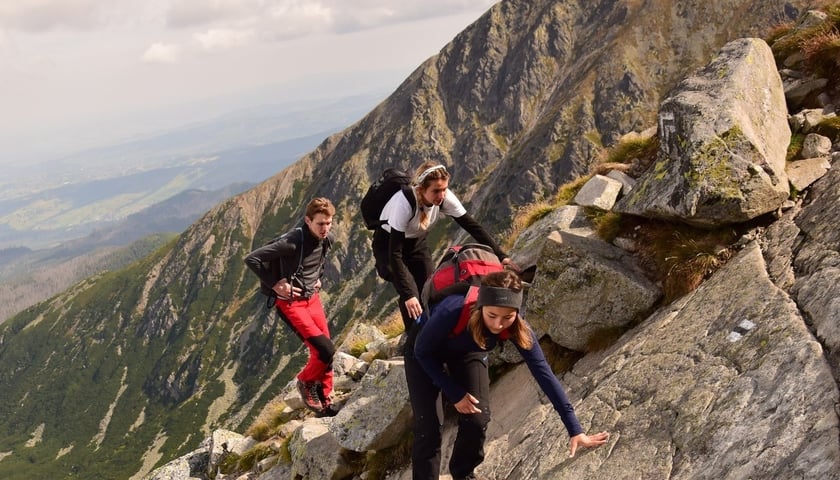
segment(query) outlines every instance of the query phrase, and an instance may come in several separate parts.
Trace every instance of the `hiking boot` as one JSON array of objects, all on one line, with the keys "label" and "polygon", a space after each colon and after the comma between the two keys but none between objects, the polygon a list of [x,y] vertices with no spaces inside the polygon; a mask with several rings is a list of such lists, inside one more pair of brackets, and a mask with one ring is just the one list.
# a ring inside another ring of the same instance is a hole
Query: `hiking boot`
[{"label": "hiking boot", "polygon": [[331,406],[326,407],[315,415],[319,418],[328,417],[333,417],[337,415],[338,411],[333,405],[329,405]]},{"label": "hiking boot", "polygon": [[325,395],[323,391],[323,385],[318,383],[318,390],[317,388],[318,397],[321,402],[322,406],[322,410],[318,413],[317,417],[332,417],[338,414],[338,410],[334,406],[330,397]]},{"label": "hiking boot", "polygon": [[297,386],[300,396],[306,407],[319,414],[324,408],[324,407],[320,399],[320,384],[317,382],[303,382],[297,379]]}]

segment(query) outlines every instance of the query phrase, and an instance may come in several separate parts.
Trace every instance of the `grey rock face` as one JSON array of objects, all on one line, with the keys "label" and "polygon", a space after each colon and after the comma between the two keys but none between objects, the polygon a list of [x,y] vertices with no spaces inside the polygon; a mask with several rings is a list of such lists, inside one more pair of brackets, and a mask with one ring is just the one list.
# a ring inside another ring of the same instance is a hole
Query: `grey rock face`
[{"label": "grey rock face", "polygon": [[584,428],[590,432],[611,431],[607,446],[567,458],[568,439],[559,417],[548,406],[540,405],[519,376],[516,388],[501,382],[493,393],[507,387],[505,402],[516,402],[517,411],[498,412],[491,425],[490,450],[505,453],[486,460],[480,471],[495,478],[522,479],[542,478],[699,479],[790,478],[837,479],[840,471],[840,445],[837,413],[838,391],[818,343],[813,339],[790,298],[770,282],[758,247],[753,243],[692,294],[662,309],[620,340],[612,349],[586,357],[563,379]]},{"label": "grey rock face", "polygon": [[623,328],[647,313],[661,296],[660,290],[645,278],[632,256],[625,251],[598,239],[588,239],[565,232],[553,232],[548,238],[537,266],[537,274],[526,303],[526,317],[535,329],[546,332],[555,343],[573,350],[586,351],[587,345],[593,337],[603,332]]},{"label": "grey rock face", "polygon": [[511,253],[512,260],[523,269],[527,269],[536,265],[548,235],[555,230],[571,231],[581,236],[594,236],[593,223],[585,216],[583,207],[574,205],[569,205],[558,208],[530,226],[521,234],[517,238]]},{"label": "grey rock face", "polygon": [[616,205],[616,211],[649,217],[676,220],[703,227],[712,227],[746,221],[778,208],[789,195],[787,177],[784,170],[786,151],[790,137],[783,89],[770,49],[764,41],[757,39],[739,39],[724,46],[719,56],[695,76],[684,80],[672,95],[663,102],[659,115],[659,134],[661,146],[657,162],[640,180],[636,188]]},{"label": "grey rock face", "polygon": [[330,434],[328,426],[330,419],[308,419],[293,435],[289,444],[289,449],[292,461],[292,465],[290,478],[323,479],[335,480],[345,478],[353,471],[340,454],[340,449],[334,437]]},{"label": "grey rock face", "polygon": [[330,432],[334,435],[340,445],[344,448],[358,452],[381,449],[396,445],[410,425],[411,409],[408,399],[408,392],[402,360],[374,360],[362,380],[345,405],[329,425]]},{"label": "grey rock face", "polygon": [[814,184],[809,193],[813,201],[802,209],[795,221],[802,233],[802,247],[797,251],[793,266],[798,275],[792,290],[799,306],[806,315],[816,334],[823,342],[826,347],[826,353],[835,371],[835,378],[840,379],[840,231],[837,227],[840,221],[840,209],[837,204],[840,197],[840,171],[832,169],[821,180]]}]

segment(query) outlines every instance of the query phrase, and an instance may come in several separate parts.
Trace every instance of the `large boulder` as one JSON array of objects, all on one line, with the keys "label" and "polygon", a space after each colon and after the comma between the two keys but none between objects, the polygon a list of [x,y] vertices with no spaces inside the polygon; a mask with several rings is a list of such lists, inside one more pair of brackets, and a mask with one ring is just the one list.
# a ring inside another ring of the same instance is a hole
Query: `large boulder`
[{"label": "large boulder", "polygon": [[785,159],[790,137],[783,87],[770,48],[762,39],[745,38],[730,42],[722,48],[718,57],[696,75],[681,82],[673,94],[662,103],[659,114],[660,149],[656,162],[640,179],[636,187],[616,204],[614,210],[646,217],[680,221],[697,226],[709,228],[743,222],[778,209],[789,196],[789,188],[785,168]]},{"label": "large boulder", "polygon": [[565,205],[554,210],[531,225],[517,237],[511,252],[511,258],[521,269],[526,270],[536,265],[541,255],[542,249],[549,235],[555,230],[570,231],[582,236],[595,236],[593,223],[587,218],[583,207],[576,205]]},{"label": "large boulder", "polygon": [[528,320],[536,330],[547,333],[555,343],[572,350],[585,351],[597,335],[621,330],[648,315],[662,292],[646,278],[631,254],[596,238],[586,238],[562,231],[552,233],[543,248],[537,267],[535,280],[529,292],[525,310]]},{"label": "large boulder", "polygon": [[376,360],[372,362],[366,373],[341,410],[329,425],[330,430],[337,440],[341,447],[358,452],[387,448],[398,444],[408,429],[412,418],[403,361],[399,360]]},{"label": "large boulder", "polygon": [[353,469],[342,456],[340,447],[328,428],[331,419],[319,419],[313,418],[305,421],[302,426],[295,431],[289,442],[289,450],[292,462],[291,473],[288,478],[295,478],[335,480],[347,478],[352,475]]}]

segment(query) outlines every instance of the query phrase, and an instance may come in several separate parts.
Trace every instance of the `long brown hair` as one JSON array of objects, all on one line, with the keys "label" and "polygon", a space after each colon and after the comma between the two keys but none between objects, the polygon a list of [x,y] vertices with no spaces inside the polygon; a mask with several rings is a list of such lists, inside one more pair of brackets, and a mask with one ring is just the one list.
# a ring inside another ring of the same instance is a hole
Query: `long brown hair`
[{"label": "long brown hair", "polygon": [[[426,161],[418,167],[415,173],[414,191],[416,200],[418,207],[422,207],[423,201],[420,191],[424,191],[433,181],[442,180],[449,180],[450,176],[449,172],[444,168],[433,170],[426,175],[421,179],[420,177],[428,170],[435,167],[443,167],[443,165],[433,161]],[[425,208],[420,208],[421,213],[419,229],[426,230],[429,226],[429,218],[428,213]]]},{"label": "long brown hair", "polygon": [[[484,286],[507,288],[516,292],[522,291],[523,287],[522,282],[518,275],[509,269],[504,271],[491,273],[483,277],[481,285]],[[517,310],[515,322],[506,329],[510,336],[509,338],[522,349],[529,350],[533,347],[532,335],[527,324]],[[482,349],[486,348],[485,326],[483,320],[481,307],[475,306],[472,311],[468,326],[474,340]]]}]

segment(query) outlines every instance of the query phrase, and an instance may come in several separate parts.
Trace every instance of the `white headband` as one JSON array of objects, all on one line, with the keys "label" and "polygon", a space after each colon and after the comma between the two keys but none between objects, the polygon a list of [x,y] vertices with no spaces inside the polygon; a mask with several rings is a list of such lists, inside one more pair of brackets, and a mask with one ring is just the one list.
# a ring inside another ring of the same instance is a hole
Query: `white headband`
[{"label": "white headband", "polygon": [[428,175],[433,172],[437,170],[441,170],[446,171],[446,167],[443,165],[437,165],[427,169],[420,174],[414,183],[416,185],[421,185]]}]

